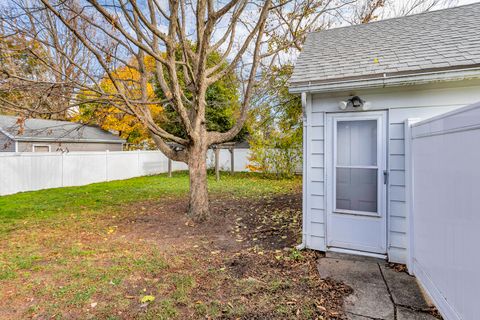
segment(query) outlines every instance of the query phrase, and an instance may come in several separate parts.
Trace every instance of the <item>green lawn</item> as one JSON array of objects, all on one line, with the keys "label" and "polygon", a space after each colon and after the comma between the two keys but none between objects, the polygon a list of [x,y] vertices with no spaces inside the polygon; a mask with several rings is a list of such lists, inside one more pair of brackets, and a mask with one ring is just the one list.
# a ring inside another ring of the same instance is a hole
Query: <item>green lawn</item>
[{"label": "green lawn", "polygon": [[[0,197],[0,235],[7,233],[11,229],[19,226],[26,221],[32,222],[43,219],[74,214],[84,211],[103,211],[123,206],[133,202],[143,201],[184,196],[188,191],[188,172],[175,172],[171,178],[165,174],[135,178],[104,183],[98,183],[85,186],[59,188],[21,193]],[[227,194],[238,197],[253,197],[268,194],[287,193],[298,186],[299,179],[286,180],[270,179],[253,173],[237,173],[232,175],[223,172],[220,181],[216,182],[213,175],[209,175],[209,189],[212,194]]]}]

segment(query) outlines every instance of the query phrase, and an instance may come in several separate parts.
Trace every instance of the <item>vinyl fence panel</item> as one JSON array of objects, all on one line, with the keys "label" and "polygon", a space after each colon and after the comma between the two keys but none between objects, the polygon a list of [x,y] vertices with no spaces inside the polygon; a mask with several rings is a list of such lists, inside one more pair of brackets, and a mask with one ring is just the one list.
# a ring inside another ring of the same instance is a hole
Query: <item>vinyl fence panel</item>
[{"label": "vinyl fence panel", "polygon": [[161,172],[168,172],[168,159],[163,153],[159,152],[147,152],[143,151],[138,153],[139,173],[141,176],[146,175],[150,175],[155,174]]},{"label": "vinyl fence panel", "polygon": [[[63,154],[56,155],[62,159],[63,166],[62,170],[63,178],[63,184],[60,186],[78,186],[96,182],[108,181],[107,168],[107,162],[108,160],[106,152],[75,152]],[[32,174],[36,174],[33,171]]]},{"label": "vinyl fence panel", "polygon": [[54,154],[36,154],[32,153],[21,156],[20,155],[0,156],[0,175],[1,179],[0,188],[0,195],[26,191],[57,187],[62,185],[62,161],[61,156]]},{"label": "vinyl fence panel", "polygon": [[433,299],[446,319],[460,319],[467,320],[480,319],[479,295],[480,281],[480,147],[480,104],[476,104],[413,125],[411,131],[412,138],[411,145],[413,188],[412,237],[411,242],[414,273]]},{"label": "vinyl fence panel", "polygon": [[238,172],[243,171],[249,171],[247,167],[249,163],[250,151],[249,149],[236,149],[234,152],[234,171]]},{"label": "vinyl fence panel", "polygon": [[119,180],[131,178],[138,176],[141,176],[140,171],[141,164],[139,162],[139,152],[107,152],[106,155],[107,181],[115,180]]},{"label": "vinyl fence panel", "polygon": [[[168,172],[168,158],[159,151],[140,151],[110,152],[82,152],[58,153],[0,153],[0,196],[20,192],[67,186],[78,186],[98,182],[126,179],[141,176],[163,173]],[[247,152],[235,150],[235,171],[246,171]],[[221,149],[220,156],[221,170],[230,170],[230,151]],[[172,166],[173,171],[188,170],[186,163],[173,161]],[[209,151],[207,162],[211,168],[214,164],[213,151]]]}]

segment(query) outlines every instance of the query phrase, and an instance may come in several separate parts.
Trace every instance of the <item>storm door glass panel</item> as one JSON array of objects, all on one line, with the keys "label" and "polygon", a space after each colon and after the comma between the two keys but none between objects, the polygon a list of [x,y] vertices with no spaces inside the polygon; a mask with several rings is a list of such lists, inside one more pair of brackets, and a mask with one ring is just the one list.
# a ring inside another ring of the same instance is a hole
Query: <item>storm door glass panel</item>
[{"label": "storm door glass panel", "polygon": [[357,120],[355,121],[337,121],[337,165],[344,166],[377,166],[377,120]]},{"label": "storm door glass panel", "polygon": [[377,203],[378,191],[377,140],[377,120],[356,120],[352,121],[337,121],[336,134],[336,209],[350,211],[371,212],[376,213],[378,209]]}]

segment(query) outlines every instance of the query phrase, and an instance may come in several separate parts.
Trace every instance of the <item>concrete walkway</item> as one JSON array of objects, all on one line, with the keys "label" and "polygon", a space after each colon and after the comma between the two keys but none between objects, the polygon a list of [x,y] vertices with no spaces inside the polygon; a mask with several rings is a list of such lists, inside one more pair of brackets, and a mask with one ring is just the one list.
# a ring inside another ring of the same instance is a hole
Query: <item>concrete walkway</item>
[{"label": "concrete walkway", "polygon": [[344,309],[349,320],[366,320],[370,319],[381,320],[435,320],[436,318],[426,312],[430,307],[423,296],[415,278],[403,272],[398,272],[388,267],[383,260],[350,255],[327,253],[326,257],[319,260],[318,268],[321,278],[329,278],[345,283],[353,289],[353,293],[345,298]]}]

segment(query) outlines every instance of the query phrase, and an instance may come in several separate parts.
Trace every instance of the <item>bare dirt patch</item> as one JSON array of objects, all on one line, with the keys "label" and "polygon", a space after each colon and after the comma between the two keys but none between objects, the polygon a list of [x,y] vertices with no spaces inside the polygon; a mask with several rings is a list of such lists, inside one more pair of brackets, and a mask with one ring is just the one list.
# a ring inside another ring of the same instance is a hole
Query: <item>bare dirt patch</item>
[{"label": "bare dirt patch", "polygon": [[127,208],[116,224],[123,231],[122,236],[126,236],[131,239],[140,239],[154,242],[161,246],[169,247],[173,245],[180,246],[190,246],[206,240],[222,249],[231,249],[236,250],[252,245],[256,245],[268,250],[281,249],[297,244],[300,239],[300,226],[301,194],[288,194],[279,196],[256,199],[230,199],[226,197],[218,197],[211,199],[211,217],[205,223],[196,224],[185,216],[187,201],[183,199],[173,199],[160,202],[141,202]]},{"label": "bare dirt patch", "polygon": [[215,309],[213,317],[224,319],[282,319],[298,318],[313,319],[317,318],[338,319],[344,318],[341,307],[343,297],[350,293],[350,289],[342,284],[319,279],[316,267],[316,261],[320,256],[319,252],[301,252],[292,248],[301,241],[301,194],[293,193],[257,199],[218,197],[211,199],[211,217],[206,223],[196,225],[183,215],[188,203],[176,200],[159,203],[143,203],[134,206],[129,210],[142,213],[131,220],[130,216],[123,218],[120,226],[131,240],[140,238],[145,241],[154,243],[166,250],[190,250],[191,255],[198,265],[191,273],[195,274],[196,284],[189,295],[197,312],[192,312],[188,307],[182,309],[186,318],[211,317],[211,312]]}]

